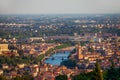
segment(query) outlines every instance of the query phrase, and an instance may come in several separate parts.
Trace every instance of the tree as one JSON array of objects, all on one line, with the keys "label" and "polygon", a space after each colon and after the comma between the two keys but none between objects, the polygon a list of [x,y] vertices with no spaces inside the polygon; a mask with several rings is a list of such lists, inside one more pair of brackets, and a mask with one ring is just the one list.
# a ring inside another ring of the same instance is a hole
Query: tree
[{"label": "tree", "polygon": [[56,80],[68,80],[67,75],[58,75],[60,76],[56,76],[55,79]]},{"label": "tree", "polygon": [[16,77],[11,80],[23,80],[23,78],[19,76],[16,76]]},{"label": "tree", "polygon": [[110,67],[111,68],[107,70],[105,78],[107,80],[120,80],[120,78],[119,69],[115,68],[114,62],[113,61],[111,62],[112,66]]},{"label": "tree", "polygon": [[1,75],[0,76],[0,80],[8,80],[5,76]]},{"label": "tree", "polygon": [[103,74],[102,74],[100,66],[98,62],[97,61],[95,65],[94,74],[95,80],[105,80],[103,78]]},{"label": "tree", "polygon": [[93,72],[89,72],[87,73],[82,73],[73,77],[73,80],[94,80],[94,76]]},{"label": "tree", "polygon": [[11,80],[34,80],[34,78],[30,75],[22,75],[24,76],[19,77],[21,76],[17,76]]}]

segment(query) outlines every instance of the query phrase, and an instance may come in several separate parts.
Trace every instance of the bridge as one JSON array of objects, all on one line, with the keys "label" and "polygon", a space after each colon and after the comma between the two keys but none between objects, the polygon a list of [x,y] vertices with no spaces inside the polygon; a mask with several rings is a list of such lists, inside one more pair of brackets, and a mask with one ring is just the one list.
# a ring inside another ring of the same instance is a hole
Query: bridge
[{"label": "bridge", "polygon": [[76,46],[71,46],[73,47],[62,48],[64,49],[59,49],[55,50],[55,53],[63,53],[72,51],[75,47]]},{"label": "bridge", "polygon": [[[59,53],[64,54],[66,52],[70,52],[76,47],[74,46],[70,47],[69,47],[61,49],[54,50],[52,53],[54,54]],[[43,60],[44,60],[50,57],[52,54],[47,55],[49,56],[45,56]]]}]

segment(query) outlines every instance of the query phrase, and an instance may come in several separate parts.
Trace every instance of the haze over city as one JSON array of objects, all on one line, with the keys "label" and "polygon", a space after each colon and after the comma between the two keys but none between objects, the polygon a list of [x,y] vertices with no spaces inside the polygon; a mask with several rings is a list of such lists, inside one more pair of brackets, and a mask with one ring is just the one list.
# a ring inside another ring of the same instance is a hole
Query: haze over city
[{"label": "haze over city", "polygon": [[120,0],[0,0],[0,14],[62,14],[71,13],[80,14],[78,13],[82,14],[87,13],[87,14],[96,13],[120,13],[120,4],[119,6]]},{"label": "haze over city", "polygon": [[119,6],[120,0],[0,0],[0,80],[120,80],[120,4]]}]

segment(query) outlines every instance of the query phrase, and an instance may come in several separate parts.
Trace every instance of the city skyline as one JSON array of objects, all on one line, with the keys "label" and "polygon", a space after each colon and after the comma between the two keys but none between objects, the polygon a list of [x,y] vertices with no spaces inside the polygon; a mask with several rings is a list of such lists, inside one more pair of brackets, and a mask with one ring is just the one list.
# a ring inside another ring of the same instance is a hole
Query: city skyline
[{"label": "city skyline", "polygon": [[86,0],[58,0],[35,0],[37,1],[33,0],[0,0],[0,14],[65,14],[69,13],[76,14],[95,14],[100,13],[98,14],[114,13],[120,13],[120,9],[119,11],[120,5],[119,6],[120,1],[118,0],[91,0],[92,1]]}]

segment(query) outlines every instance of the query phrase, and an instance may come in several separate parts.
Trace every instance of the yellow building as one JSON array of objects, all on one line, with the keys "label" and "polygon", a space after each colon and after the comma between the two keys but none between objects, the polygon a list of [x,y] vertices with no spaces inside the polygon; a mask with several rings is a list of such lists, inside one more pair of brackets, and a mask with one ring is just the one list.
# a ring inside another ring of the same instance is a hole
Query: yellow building
[{"label": "yellow building", "polygon": [[9,51],[8,46],[8,44],[0,44],[0,54],[2,52]]},{"label": "yellow building", "polygon": [[80,45],[81,44],[78,44],[77,49],[77,55],[78,59],[83,59],[82,49]]}]

